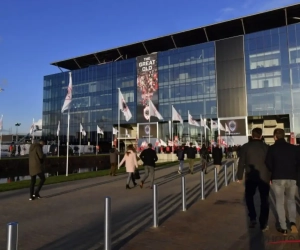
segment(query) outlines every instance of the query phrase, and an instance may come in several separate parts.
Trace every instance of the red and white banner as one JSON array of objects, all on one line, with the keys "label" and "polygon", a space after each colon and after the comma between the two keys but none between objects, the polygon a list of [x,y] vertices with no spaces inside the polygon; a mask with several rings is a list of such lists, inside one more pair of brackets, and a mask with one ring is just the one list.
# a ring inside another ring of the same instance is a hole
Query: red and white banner
[{"label": "red and white banner", "polygon": [[69,72],[69,83],[68,90],[63,106],[61,111],[62,113],[66,110],[70,108],[72,100],[72,74],[73,73]]},{"label": "red and white banner", "polygon": [[295,145],[296,143],[295,133],[293,132],[291,132],[290,135],[290,144],[291,144]]}]

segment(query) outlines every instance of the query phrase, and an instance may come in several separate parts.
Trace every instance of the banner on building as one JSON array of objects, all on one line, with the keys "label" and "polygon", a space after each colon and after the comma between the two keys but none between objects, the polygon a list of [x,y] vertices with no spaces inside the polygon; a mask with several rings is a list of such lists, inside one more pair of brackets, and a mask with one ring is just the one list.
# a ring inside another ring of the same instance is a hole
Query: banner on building
[{"label": "banner on building", "polygon": [[146,138],[146,139],[150,137],[151,138],[158,138],[158,124],[157,122],[155,123],[139,123],[138,126],[138,138],[141,139]]},{"label": "banner on building", "polygon": [[219,122],[225,129],[225,131],[221,130],[220,131],[220,135],[223,136],[247,136],[247,120],[244,116],[243,118],[239,117],[233,118],[219,118]]},{"label": "banner on building", "polygon": [[[158,111],[158,73],[157,58],[157,54],[152,54],[150,55],[140,56],[136,58],[137,76],[137,113],[136,111],[137,118],[137,122],[143,123],[149,121],[150,116],[149,109],[149,101],[150,99]],[[159,121],[157,117],[151,117],[151,122]]]}]

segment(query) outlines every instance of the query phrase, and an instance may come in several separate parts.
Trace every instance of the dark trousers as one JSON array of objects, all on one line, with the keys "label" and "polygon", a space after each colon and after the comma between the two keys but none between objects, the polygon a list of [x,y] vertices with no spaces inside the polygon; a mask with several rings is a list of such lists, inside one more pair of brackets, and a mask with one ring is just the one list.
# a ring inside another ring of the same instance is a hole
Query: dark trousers
[{"label": "dark trousers", "polygon": [[[39,193],[45,181],[45,177],[44,173],[39,173],[39,174],[32,176],[31,177],[30,193],[30,197],[32,197],[34,195],[39,195]],[[38,186],[35,191],[34,193],[34,188],[36,183],[36,179],[37,175],[40,179],[40,181]]]},{"label": "dark trousers", "polygon": [[258,188],[260,195],[260,213],[259,220],[261,227],[265,227],[267,225],[269,216],[269,195],[270,187],[269,183],[264,182],[262,181],[258,181],[246,180],[245,185],[245,198],[249,214],[250,220],[252,221],[256,220],[257,215],[256,214],[255,206],[254,201],[254,196],[256,192],[257,187]]},{"label": "dark trousers", "polygon": [[111,164],[110,175],[114,176],[112,175],[116,175],[117,165],[117,163],[111,163],[110,166]]}]

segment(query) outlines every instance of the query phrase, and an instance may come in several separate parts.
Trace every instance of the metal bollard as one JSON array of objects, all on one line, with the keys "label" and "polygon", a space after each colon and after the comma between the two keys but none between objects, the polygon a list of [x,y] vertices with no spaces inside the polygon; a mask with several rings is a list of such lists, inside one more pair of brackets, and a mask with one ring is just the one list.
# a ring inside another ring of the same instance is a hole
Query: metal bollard
[{"label": "metal bollard", "polygon": [[80,173],[80,167],[78,170],[78,173]]},{"label": "metal bollard", "polygon": [[217,168],[215,168],[214,171],[215,185],[215,192],[218,192],[218,179]]},{"label": "metal bollard", "polygon": [[225,182],[225,186],[228,186],[228,181],[227,168],[227,164],[225,164],[224,168]]},{"label": "metal bollard", "polygon": [[153,186],[153,227],[157,228],[158,226],[158,203],[157,186],[155,183]]},{"label": "metal bollard", "polygon": [[237,181],[235,179],[235,164],[233,161],[232,168],[232,176],[233,174],[232,178],[233,182]]},{"label": "metal bollard", "polygon": [[105,200],[105,210],[104,227],[104,238],[105,250],[111,250],[111,199],[110,197],[106,197]]},{"label": "metal bollard", "polygon": [[11,222],[7,224],[7,250],[17,250],[18,248],[18,222]]},{"label": "metal bollard", "polygon": [[182,176],[181,181],[182,179],[182,211],[186,211],[186,190],[185,185],[186,187],[185,182],[185,176]]},{"label": "metal bollard", "polygon": [[204,181],[205,183],[204,177],[204,173],[205,172],[201,171],[201,200],[205,200],[205,184]]}]

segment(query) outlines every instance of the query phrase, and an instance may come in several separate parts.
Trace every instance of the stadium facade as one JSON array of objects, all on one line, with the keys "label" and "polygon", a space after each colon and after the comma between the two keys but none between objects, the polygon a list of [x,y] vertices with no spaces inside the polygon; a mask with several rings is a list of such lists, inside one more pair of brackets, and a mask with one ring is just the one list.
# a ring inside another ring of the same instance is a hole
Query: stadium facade
[{"label": "stadium facade", "polygon": [[[152,139],[158,138],[166,141],[171,139],[171,133],[181,141],[202,141],[206,132],[209,141],[217,141],[217,132],[206,131],[196,126],[188,125],[188,112],[196,121],[200,121],[200,115],[207,120],[209,128],[212,120],[219,120],[222,125],[230,127],[228,132],[220,131],[227,144],[239,144],[245,141],[253,127],[261,127],[267,144],[273,142],[272,134],[275,127],[285,128],[287,139],[300,137],[300,4],[274,10],[161,37],[141,42],[52,63],[61,70],[61,73],[45,76],[43,90],[43,137],[49,140],[56,140],[57,126],[60,120],[60,141],[65,143],[67,130],[67,113],[62,114],[61,110],[67,91],[70,70],[73,78],[73,98],[70,113],[70,144],[79,144],[80,122],[88,134],[81,140],[83,144],[96,144],[97,125],[104,131],[104,135],[100,135],[99,141],[111,142],[113,138],[112,127],[118,128],[118,89],[119,87],[132,114],[132,118],[127,122],[121,113],[121,123],[120,137],[130,143],[149,135],[149,128]],[[155,117],[151,117],[151,123],[149,127],[147,97],[149,97],[165,120],[160,121]],[[183,125],[177,122],[172,123],[172,105],[184,119]]]}]

